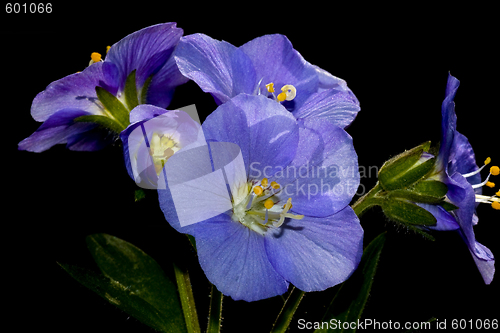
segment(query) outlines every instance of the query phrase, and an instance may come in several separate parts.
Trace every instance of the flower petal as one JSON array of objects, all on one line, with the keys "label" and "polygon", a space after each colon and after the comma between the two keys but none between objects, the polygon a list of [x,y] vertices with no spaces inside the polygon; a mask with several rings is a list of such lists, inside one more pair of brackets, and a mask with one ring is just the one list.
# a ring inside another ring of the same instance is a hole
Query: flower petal
[{"label": "flower petal", "polygon": [[104,61],[114,63],[118,69],[118,82],[120,82],[119,90],[123,90],[127,76],[134,70],[136,70],[136,82],[139,91],[148,77],[163,70],[170,71],[171,68],[162,68],[170,57],[183,33],[182,29],[176,27],[176,23],[165,23],[151,26],[140,30],[130,34],[111,46]]},{"label": "flower petal", "polygon": [[225,295],[229,295],[235,300],[254,301],[282,294],[287,291],[288,283],[275,270],[267,257],[264,237],[239,223],[232,221],[229,216],[222,214],[218,223],[205,224],[205,228],[200,228],[201,223],[197,225],[197,231],[195,235],[198,255],[200,264],[208,279],[212,283]]},{"label": "flower petal", "polygon": [[219,41],[211,38],[203,34],[194,34],[182,38],[174,55],[179,69],[183,75],[194,81],[200,86],[203,91],[211,93],[218,104],[224,103],[231,98],[241,93],[246,93],[251,94],[255,89],[257,83],[253,66],[249,58],[240,50],[231,44],[224,41]]},{"label": "flower petal", "polygon": [[266,237],[266,249],[272,265],[281,276],[301,290],[306,291],[320,291],[338,284],[346,280],[358,266],[363,250],[363,230],[356,215],[349,206],[335,214],[324,218],[305,217],[301,220],[291,219],[278,229],[271,231],[272,235]]},{"label": "flower petal", "polygon": [[423,208],[429,212],[435,217],[437,221],[435,226],[427,226],[426,228],[434,230],[444,231],[455,230],[459,229],[460,227],[455,218],[443,208],[441,206],[423,203],[414,203]]},{"label": "flower petal", "polygon": [[289,84],[294,86],[297,90],[297,94],[293,102],[295,110],[299,108],[311,94],[317,92],[318,86],[318,76],[314,67],[310,64],[293,48],[291,43],[286,36],[278,34],[262,36],[254,39],[241,46],[240,49],[245,52],[251,60],[256,73],[257,80],[261,80],[261,88],[265,92],[265,85],[273,81],[275,89],[280,89],[285,85]]},{"label": "flower petal", "polygon": [[350,125],[360,110],[359,103],[354,99],[350,93],[346,92],[342,92],[331,89],[316,93],[311,95],[300,108],[293,113],[297,119],[314,118],[319,118],[324,119],[339,127],[344,128]]},{"label": "flower petal", "polygon": [[82,72],[73,74],[53,82],[43,91],[37,95],[33,101],[31,109],[31,113],[34,119],[38,121],[45,121],[53,114],[63,109],[78,109],[87,112],[87,114],[102,114],[101,110],[100,102],[98,102],[95,87],[106,85],[102,68],[102,62],[98,62],[88,67]]},{"label": "flower petal", "polygon": [[[466,137],[457,131],[455,131],[453,143],[451,148],[450,153],[448,168],[448,174],[452,175],[456,172],[463,174],[469,173],[475,171],[479,169],[476,163],[475,155],[472,147]],[[481,177],[480,173],[466,178],[468,182],[472,185],[481,183]],[[478,194],[481,194],[481,186],[474,191]]]},{"label": "flower petal", "polygon": [[222,142],[229,142],[237,144],[241,150],[245,166],[250,167],[247,173],[253,179],[262,178],[266,170],[271,176],[278,166],[284,167],[292,160],[295,155],[298,139],[298,127],[293,116],[277,102],[262,96],[255,96],[240,94],[217,108],[213,113],[208,116],[202,126],[207,140],[212,140]]}]

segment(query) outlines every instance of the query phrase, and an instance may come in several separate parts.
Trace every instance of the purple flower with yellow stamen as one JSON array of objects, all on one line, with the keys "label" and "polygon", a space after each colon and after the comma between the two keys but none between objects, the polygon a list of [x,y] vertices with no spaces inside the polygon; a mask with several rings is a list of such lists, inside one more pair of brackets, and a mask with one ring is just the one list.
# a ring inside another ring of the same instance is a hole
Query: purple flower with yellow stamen
[{"label": "purple flower with yellow stamen", "polygon": [[37,152],[45,151],[56,144],[65,143],[68,149],[91,151],[101,149],[114,139],[109,130],[118,134],[129,125],[129,112],[138,104],[151,104],[164,108],[169,105],[175,87],[187,81],[179,72],[174,60],[171,56],[183,32],[174,22],[151,26],[130,34],[109,48],[104,61],[98,53],[93,53],[88,67],[82,71],[53,82],[43,91],[36,96],[32,104],[31,113],[35,120],[44,123],[29,137],[19,143],[19,149]]},{"label": "purple flower with yellow stamen", "polygon": [[219,105],[241,93],[266,96],[282,104],[297,119],[323,118],[344,129],[352,122],[360,109],[358,100],[347,86],[345,81],[306,61],[285,36],[277,34],[259,37],[239,47],[226,42],[213,39],[203,34],[194,34],[182,38],[174,55],[179,68],[183,75],[197,83],[203,91],[210,93]]},{"label": "purple flower with yellow stamen", "polygon": [[449,74],[446,90],[446,96],[442,105],[442,138],[434,169],[429,178],[437,180],[446,184],[448,189],[445,201],[459,208],[447,211],[440,205],[419,203],[419,205],[432,213],[437,220],[437,225],[428,228],[436,230],[456,230],[466,243],[481,274],[486,284],[491,283],[494,273],[494,257],[490,250],[475,240],[473,228],[478,222],[478,218],[476,214],[476,208],[479,203],[490,203],[494,209],[500,209],[500,192],[495,196],[482,196],[482,186],[495,187],[494,183],[489,181],[490,176],[499,174],[499,166],[492,166],[485,181],[481,181],[480,171],[492,160],[488,158],[480,169],[476,163],[474,152],[467,138],[456,130],[456,119],[454,98],[460,82]]},{"label": "purple flower with yellow stamen", "polygon": [[[195,237],[199,262],[207,277],[222,293],[236,300],[254,301],[282,294],[287,291],[290,282],[303,291],[316,291],[323,290],[345,281],[357,267],[362,253],[363,230],[354,211],[348,206],[359,184],[357,158],[350,136],[341,128],[323,120],[309,119],[298,121],[281,105],[266,97],[240,94],[218,107],[203,123],[204,135],[212,151],[206,164],[212,167],[210,176],[205,173],[197,151],[183,157],[181,152],[176,153],[165,165],[165,170],[169,169],[171,162],[177,159],[183,161],[182,167],[166,172],[169,187],[158,190],[160,205],[168,222],[178,231]],[[216,144],[236,146],[241,155],[224,157],[225,153],[215,150]],[[227,185],[214,183],[208,188],[203,183],[207,177],[218,174],[220,179],[226,179]],[[232,162],[223,168],[217,166],[217,160],[233,161],[233,156],[241,156],[241,163]],[[182,183],[176,184],[174,193],[171,174],[186,180],[184,187]],[[187,225],[182,223],[181,216],[188,216],[198,222]],[[182,209],[176,210],[176,197],[184,198]],[[219,214],[205,215],[216,207],[222,208]]]}]

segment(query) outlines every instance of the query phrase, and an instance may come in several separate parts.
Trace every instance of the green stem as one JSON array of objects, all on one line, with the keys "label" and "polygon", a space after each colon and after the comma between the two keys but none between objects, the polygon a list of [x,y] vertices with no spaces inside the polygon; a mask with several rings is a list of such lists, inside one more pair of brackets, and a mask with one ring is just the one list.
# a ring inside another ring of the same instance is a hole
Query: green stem
[{"label": "green stem", "polygon": [[183,270],[174,263],[173,265],[176,279],[183,312],[186,325],[188,333],[201,333],[196,310],[192,289],[190,281],[189,274],[187,270]]},{"label": "green stem", "polygon": [[293,287],[286,301],[273,326],[271,333],[279,333],[286,332],[293,316],[301,301],[305,293],[305,292]]},{"label": "green stem", "polygon": [[219,333],[220,331],[222,319],[222,309],[223,295],[213,284],[211,287],[211,297],[209,311],[209,315],[207,329],[207,333]]},{"label": "green stem", "polygon": [[367,193],[363,196],[358,199],[351,207],[359,218],[370,208],[377,205],[380,205],[381,198],[376,195],[383,189],[377,181],[377,184]]}]

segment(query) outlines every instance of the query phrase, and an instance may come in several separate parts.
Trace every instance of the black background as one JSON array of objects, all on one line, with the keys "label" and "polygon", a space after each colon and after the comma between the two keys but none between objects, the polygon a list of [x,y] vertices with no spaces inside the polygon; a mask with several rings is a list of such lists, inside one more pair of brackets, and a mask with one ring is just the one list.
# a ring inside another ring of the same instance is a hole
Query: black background
[{"label": "black background", "polygon": [[[182,260],[191,270],[202,330],[206,324],[209,286],[190,250],[171,229],[159,209],[155,192],[148,192],[145,200],[135,204],[133,197],[135,186],[124,169],[119,145],[97,152],[73,152],[60,145],[40,154],[17,150],[17,144],[40,126],[29,116],[32,99],[51,82],[86,67],[91,52],[100,52],[126,35],[149,25],[165,22],[176,22],[186,35],[199,32],[238,46],[256,37],[271,33],[285,34],[305,59],[344,79],[360,101],[362,110],[347,131],[352,135],[361,167],[380,166],[388,158],[428,140],[438,143],[440,135],[440,111],[449,71],[462,82],[455,99],[459,131],[469,138],[480,165],[488,155],[499,165],[498,140],[498,26],[493,19],[493,8],[474,8],[406,6],[393,7],[353,5],[349,7],[336,4],[256,2],[227,5],[158,2],[154,4],[122,2],[116,7],[87,3],[54,3],[51,14],[7,13],[2,9],[0,37],[2,41],[1,69],[2,89],[2,139],[7,155],[2,158],[3,190],[2,208],[3,216],[2,269],[8,309],[4,320],[13,322],[20,331],[43,328],[55,332],[78,331],[153,331],[79,284],[60,268],[56,262],[71,263],[92,267],[92,260],[86,249],[85,236],[97,232],[109,233],[133,243],[157,260],[170,273],[169,257],[184,252]],[[388,237],[363,317],[381,321],[425,321],[432,317],[451,326],[451,319],[498,319],[497,303],[500,295],[497,276],[489,286],[485,285],[466,246],[456,233],[438,233],[434,243],[389,224],[379,210],[374,209],[361,218],[366,244],[380,232],[388,229]],[[251,303],[225,298],[223,332],[235,332],[245,327],[257,332],[269,331],[283,300],[278,298]],[[499,255],[499,213],[487,205],[479,205],[480,223],[474,228],[477,240]],[[171,109],[195,103],[202,119],[216,107],[212,99],[191,82],[176,91]],[[293,331],[298,331],[297,319],[320,320],[322,307],[336,290],[306,295],[291,325]],[[368,190],[376,183],[376,176],[362,178],[361,182]],[[485,193],[493,194],[494,190],[485,187]]]}]

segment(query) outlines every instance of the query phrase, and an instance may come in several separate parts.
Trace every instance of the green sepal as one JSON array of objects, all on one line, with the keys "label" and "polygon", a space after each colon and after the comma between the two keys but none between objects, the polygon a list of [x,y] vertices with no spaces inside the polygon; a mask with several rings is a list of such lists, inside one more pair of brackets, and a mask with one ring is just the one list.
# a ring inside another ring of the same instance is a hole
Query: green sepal
[{"label": "green sepal", "polygon": [[139,104],[136,85],[136,70],[133,70],[128,76],[125,83],[124,94],[126,103],[130,111],[134,108]]},{"label": "green sepal", "polygon": [[140,104],[147,104],[147,93],[151,82],[153,77],[153,74],[146,79],[142,88],[140,92],[140,98],[139,96]]},{"label": "green sepal", "polygon": [[444,201],[440,202],[439,205],[445,209],[448,212],[458,209],[458,207],[448,202]]},{"label": "green sepal", "polygon": [[134,195],[135,202],[137,202],[145,198],[146,196],[146,195],[143,189],[137,189],[139,190],[135,190]]},{"label": "green sepal", "polygon": [[386,161],[379,171],[378,176],[379,182],[383,189],[388,190],[394,190],[408,187],[426,175],[432,168],[434,164],[434,157],[422,163],[418,164],[423,152],[429,151],[430,145],[430,140],[412,149],[406,151]]},{"label": "green sepal", "polygon": [[388,197],[398,198],[402,198],[411,201],[421,203],[437,204],[442,202],[447,192],[448,188],[444,183],[434,180],[423,180],[406,189],[393,190],[388,192]]},{"label": "green sepal", "polygon": [[119,134],[124,128],[117,122],[113,119],[106,116],[98,115],[83,115],[85,116],[81,116],[74,119],[75,122],[88,122],[97,124]]},{"label": "green sepal", "polygon": [[122,130],[126,128],[130,123],[129,120],[129,111],[118,98],[103,88],[98,86],[97,85],[95,89],[98,98],[105,108],[116,120],[122,128]]},{"label": "green sepal", "polygon": [[436,218],[429,212],[413,203],[405,200],[393,197],[389,197],[382,203],[382,209],[385,215],[391,220],[406,225],[414,225],[431,226],[436,224],[437,222]]}]

